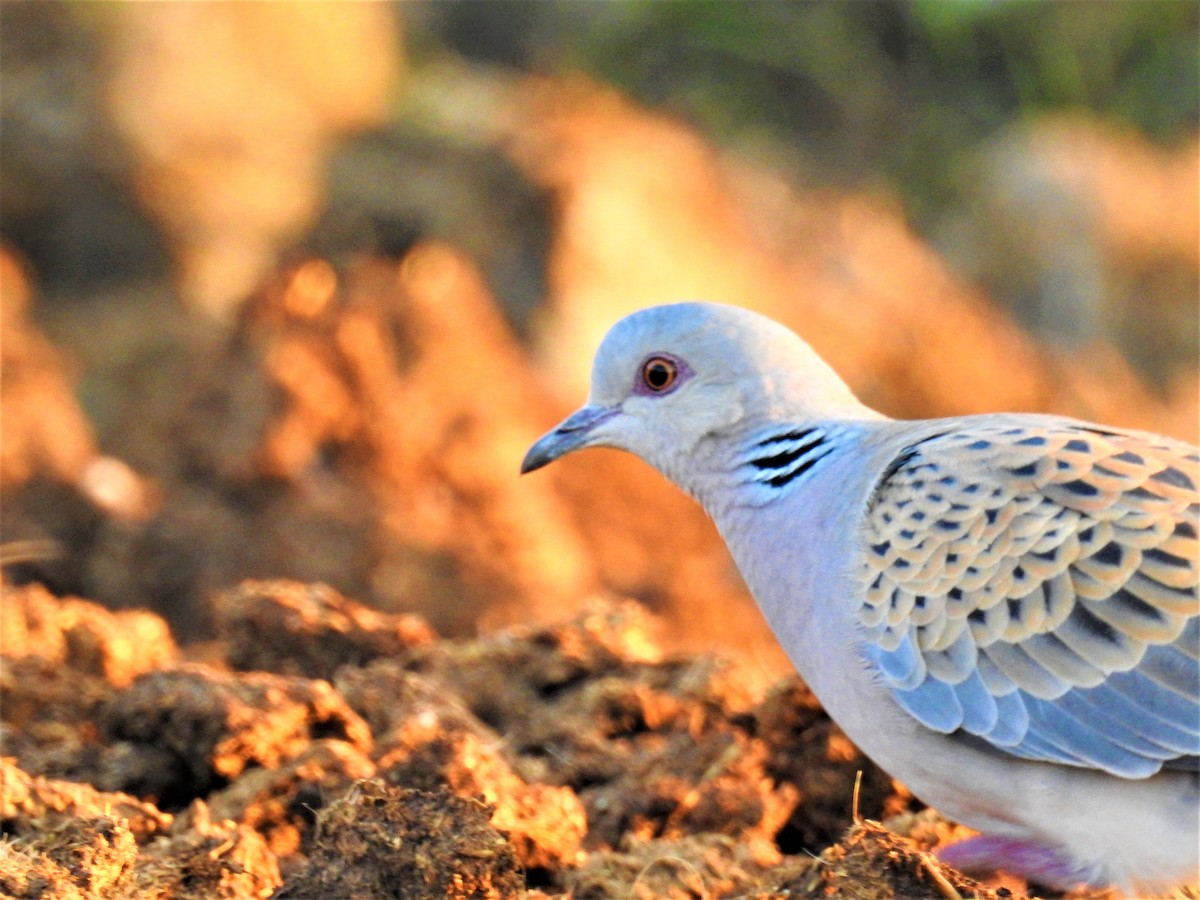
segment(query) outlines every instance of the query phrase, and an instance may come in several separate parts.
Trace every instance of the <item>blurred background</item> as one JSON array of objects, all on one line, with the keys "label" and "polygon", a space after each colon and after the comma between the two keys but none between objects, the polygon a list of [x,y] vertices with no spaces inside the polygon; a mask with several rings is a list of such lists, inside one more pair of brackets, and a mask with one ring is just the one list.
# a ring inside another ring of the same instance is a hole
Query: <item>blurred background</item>
[{"label": "blurred background", "polygon": [[637,462],[606,450],[581,455],[521,481],[515,474],[526,445],[582,400],[593,347],[611,322],[642,305],[698,297],[756,308],[793,326],[872,404],[894,416],[954,415],[1005,409],[1051,411],[1197,439],[1200,243],[1200,8],[1194,2],[593,2],[0,3],[1,536],[6,579],[165,614],[183,642],[207,637],[210,597],[247,576],[320,580],[379,608],[420,612],[448,636],[519,621],[563,619],[594,593],[630,594],[663,614],[674,647],[720,647],[768,675],[784,665],[700,510]]}]

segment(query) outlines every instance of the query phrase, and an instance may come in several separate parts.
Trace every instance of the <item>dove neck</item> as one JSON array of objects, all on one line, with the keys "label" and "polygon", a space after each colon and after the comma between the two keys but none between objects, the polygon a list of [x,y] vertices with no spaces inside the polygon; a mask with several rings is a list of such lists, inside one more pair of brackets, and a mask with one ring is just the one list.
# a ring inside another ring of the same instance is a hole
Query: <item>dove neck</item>
[{"label": "dove neck", "polygon": [[724,450],[724,465],[713,467],[698,497],[714,521],[750,591],[806,681],[827,703],[858,689],[842,683],[838,667],[829,665],[830,654],[855,653],[857,628],[853,598],[856,587],[852,565],[831,565],[831,561],[855,559],[857,527],[875,480],[872,464],[880,433],[892,430],[875,417],[862,420],[827,420],[795,425],[774,422]]},{"label": "dove neck", "polygon": [[803,492],[822,478],[838,460],[858,446],[877,420],[873,413],[870,419],[787,420],[762,421],[728,434],[714,436],[697,447],[683,488],[696,498],[719,526],[724,522],[737,522]]}]

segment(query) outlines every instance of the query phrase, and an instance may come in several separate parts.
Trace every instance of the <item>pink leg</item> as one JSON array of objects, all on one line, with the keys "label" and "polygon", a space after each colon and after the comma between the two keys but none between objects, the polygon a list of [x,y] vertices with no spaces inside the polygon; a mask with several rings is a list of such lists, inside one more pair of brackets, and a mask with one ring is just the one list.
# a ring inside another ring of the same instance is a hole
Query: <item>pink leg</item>
[{"label": "pink leg", "polygon": [[1067,890],[1081,886],[1090,886],[1093,875],[1056,848],[1027,839],[980,835],[938,849],[937,855],[941,861],[965,872],[990,872],[999,870],[1020,876],[1044,886]]}]

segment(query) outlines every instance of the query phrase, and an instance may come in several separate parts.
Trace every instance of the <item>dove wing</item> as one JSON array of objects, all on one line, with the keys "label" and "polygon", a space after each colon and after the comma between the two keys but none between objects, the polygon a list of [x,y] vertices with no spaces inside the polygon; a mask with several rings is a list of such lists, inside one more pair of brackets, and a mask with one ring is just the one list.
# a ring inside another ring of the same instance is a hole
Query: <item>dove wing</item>
[{"label": "dove wing", "polygon": [[857,617],[866,635],[867,654],[901,707],[932,730],[973,735],[1015,756],[1097,768],[1125,778],[1147,777],[1163,767],[1195,767],[1200,754],[1200,600],[1197,592],[1200,462],[1196,448],[1168,438],[1040,417],[1012,417],[975,422],[907,446],[884,471],[869,502],[857,571],[866,593]]}]

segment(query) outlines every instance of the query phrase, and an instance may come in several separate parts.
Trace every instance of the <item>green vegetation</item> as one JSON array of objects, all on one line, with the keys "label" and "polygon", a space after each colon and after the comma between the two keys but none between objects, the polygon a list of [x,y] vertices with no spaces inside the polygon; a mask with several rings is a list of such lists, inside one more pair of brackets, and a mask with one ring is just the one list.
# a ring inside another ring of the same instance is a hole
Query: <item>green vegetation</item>
[{"label": "green vegetation", "polygon": [[547,0],[515,3],[468,2],[420,4],[420,15],[407,15],[411,36],[447,44],[468,57],[502,65],[558,71],[578,68],[621,88],[646,104],[675,111],[726,143],[793,147],[828,179],[831,173],[852,184],[870,180],[902,194],[912,218],[926,221],[948,198],[947,177],[963,154],[1008,125],[1050,111],[1078,110],[1139,130],[1157,142],[1170,143],[1195,133],[1200,119],[1200,5],[1193,0],[1098,0],[1091,2],[1016,0],[880,0],[873,2],[738,0]]},{"label": "green vegetation", "polygon": [[941,200],[942,173],[961,153],[1006,124],[1049,111],[1081,110],[1140,130],[1153,140],[1169,143],[1195,133],[1200,115],[1200,4],[1186,0],[1068,2],[916,0],[912,2],[728,2],[724,0],[680,0],[676,2],[639,2],[594,12],[594,28],[581,30],[577,46],[562,48],[565,57],[648,102],[673,108],[718,134],[736,140],[762,128],[803,145],[819,162],[834,163],[848,181],[881,176],[905,193],[912,215]]}]

